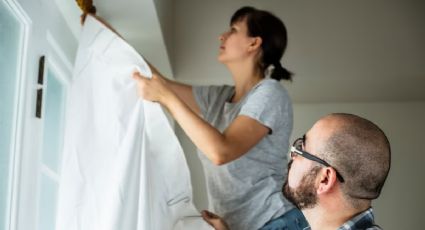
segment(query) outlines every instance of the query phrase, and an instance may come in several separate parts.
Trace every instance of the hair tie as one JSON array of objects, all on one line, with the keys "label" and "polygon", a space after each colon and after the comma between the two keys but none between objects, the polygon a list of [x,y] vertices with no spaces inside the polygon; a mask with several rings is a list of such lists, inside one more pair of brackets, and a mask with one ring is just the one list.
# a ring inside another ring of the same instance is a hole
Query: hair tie
[{"label": "hair tie", "polygon": [[278,61],[273,64],[275,68],[283,68],[282,64]]}]

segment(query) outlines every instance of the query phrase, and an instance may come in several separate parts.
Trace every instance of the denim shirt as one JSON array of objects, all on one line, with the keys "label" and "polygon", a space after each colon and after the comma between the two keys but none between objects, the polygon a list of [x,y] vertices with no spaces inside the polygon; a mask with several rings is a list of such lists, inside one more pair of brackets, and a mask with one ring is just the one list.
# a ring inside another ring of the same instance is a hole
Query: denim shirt
[{"label": "denim shirt", "polygon": [[379,226],[375,225],[374,221],[374,217],[372,208],[370,208],[365,211],[359,214],[339,227],[338,230],[343,230],[360,229],[377,230],[381,229]]},{"label": "denim shirt", "polygon": [[[337,230],[381,230],[382,228],[378,227],[380,226],[375,225],[374,220],[373,210],[374,209],[370,208],[357,215],[340,226]],[[309,230],[312,228],[308,227],[303,230]]]}]

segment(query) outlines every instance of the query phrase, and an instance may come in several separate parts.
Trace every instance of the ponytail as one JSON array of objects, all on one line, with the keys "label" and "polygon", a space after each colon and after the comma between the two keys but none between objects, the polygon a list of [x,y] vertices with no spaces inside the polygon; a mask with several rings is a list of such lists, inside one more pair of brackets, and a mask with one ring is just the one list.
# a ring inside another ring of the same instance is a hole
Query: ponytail
[{"label": "ponytail", "polygon": [[292,81],[292,76],[293,74],[287,70],[287,69],[283,67],[279,61],[274,64],[273,63],[274,68],[272,72],[270,77],[275,80],[279,81],[283,79],[283,80],[287,80]]}]

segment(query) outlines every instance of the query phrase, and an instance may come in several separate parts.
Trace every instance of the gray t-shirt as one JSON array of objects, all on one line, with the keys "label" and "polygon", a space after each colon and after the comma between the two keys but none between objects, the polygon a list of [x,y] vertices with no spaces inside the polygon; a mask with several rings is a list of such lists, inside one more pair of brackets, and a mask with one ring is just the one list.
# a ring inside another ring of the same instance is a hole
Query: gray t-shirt
[{"label": "gray t-shirt", "polygon": [[197,150],[204,167],[206,178],[209,202],[209,209],[223,217],[232,230],[255,230],[261,227],[268,221],[281,215],[294,207],[283,196],[281,192],[283,183],[286,177],[288,159],[287,155],[289,144],[289,140],[293,125],[293,114],[291,101],[286,91],[278,81],[271,79],[264,79],[251,89],[246,96],[236,103],[229,103],[235,91],[233,86],[193,86],[193,94],[204,119],[215,127],[222,133],[238,115],[244,115],[256,120],[269,128],[272,131],[255,146],[242,156],[232,162],[219,166],[213,164],[203,153]]}]

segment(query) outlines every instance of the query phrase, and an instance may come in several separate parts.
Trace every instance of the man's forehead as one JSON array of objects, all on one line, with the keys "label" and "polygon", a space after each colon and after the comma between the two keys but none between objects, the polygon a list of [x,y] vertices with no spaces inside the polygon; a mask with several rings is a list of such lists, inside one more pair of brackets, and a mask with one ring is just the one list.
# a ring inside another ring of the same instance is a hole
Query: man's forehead
[{"label": "man's forehead", "polygon": [[326,116],[317,121],[307,133],[306,132],[305,139],[306,143],[310,143],[316,145],[317,145],[326,141],[334,132],[340,126],[340,122],[334,117],[330,116]]}]

